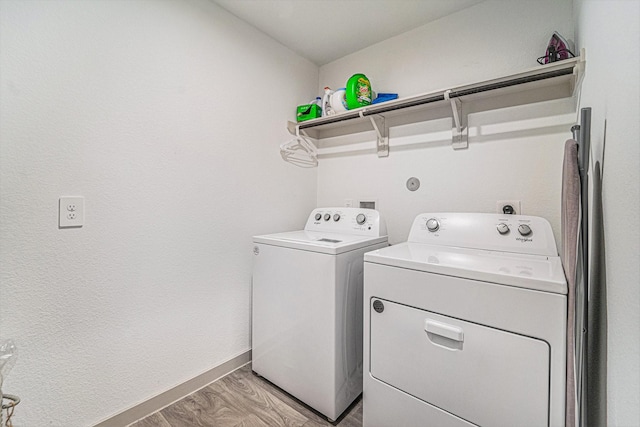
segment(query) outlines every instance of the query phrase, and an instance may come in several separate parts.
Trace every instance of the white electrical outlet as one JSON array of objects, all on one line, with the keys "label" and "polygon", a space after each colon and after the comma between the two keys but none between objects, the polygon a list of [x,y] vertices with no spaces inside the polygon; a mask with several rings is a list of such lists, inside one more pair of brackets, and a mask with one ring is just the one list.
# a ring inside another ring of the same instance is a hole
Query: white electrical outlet
[{"label": "white electrical outlet", "polygon": [[353,207],[353,199],[345,199],[345,207]]},{"label": "white electrical outlet", "polygon": [[78,227],[82,227],[84,220],[84,197],[60,197],[59,202],[59,228]]},{"label": "white electrical outlet", "polygon": [[[518,200],[503,200],[497,201],[496,208],[496,212],[500,214],[509,214],[509,213],[518,215],[522,215],[521,206],[521,202]],[[509,207],[512,207],[513,212],[508,212],[510,211]]]}]

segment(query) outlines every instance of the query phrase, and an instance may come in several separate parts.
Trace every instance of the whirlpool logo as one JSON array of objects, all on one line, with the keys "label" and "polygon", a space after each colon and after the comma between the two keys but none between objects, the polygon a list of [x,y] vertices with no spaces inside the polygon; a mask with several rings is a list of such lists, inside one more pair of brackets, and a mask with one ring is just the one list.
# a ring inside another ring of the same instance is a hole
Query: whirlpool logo
[{"label": "whirlpool logo", "polygon": [[524,243],[528,242],[532,242],[533,240],[532,238],[518,237],[515,239]]}]

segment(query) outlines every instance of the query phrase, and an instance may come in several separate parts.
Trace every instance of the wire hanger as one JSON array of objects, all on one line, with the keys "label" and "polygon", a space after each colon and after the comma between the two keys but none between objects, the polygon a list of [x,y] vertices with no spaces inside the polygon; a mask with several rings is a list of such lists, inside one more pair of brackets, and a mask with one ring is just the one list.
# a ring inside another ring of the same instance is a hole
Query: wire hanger
[{"label": "wire hanger", "polygon": [[[296,128],[296,136],[291,140],[280,145],[280,153],[283,159],[284,160],[297,166],[309,168],[318,166],[317,154],[317,150],[315,146],[309,138],[307,134]],[[299,134],[301,131],[304,135]]]}]

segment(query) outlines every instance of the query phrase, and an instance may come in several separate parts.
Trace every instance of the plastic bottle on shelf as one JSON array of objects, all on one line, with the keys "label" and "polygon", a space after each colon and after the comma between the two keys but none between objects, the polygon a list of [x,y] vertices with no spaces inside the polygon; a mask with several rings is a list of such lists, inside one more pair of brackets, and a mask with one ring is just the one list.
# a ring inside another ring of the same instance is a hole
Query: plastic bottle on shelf
[{"label": "plastic bottle on shelf", "polygon": [[354,109],[371,104],[373,98],[371,84],[368,78],[363,73],[354,74],[347,82],[345,98],[348,109]]},{"label": "plastic bottle on shelf", "polygon": [[330,99],[331,101],[331,96],[333,92],[329,87],[325,87],[324,90],[324,95],[322,101],[322,116],[327,116],[334,115],[335,111],[332,109]]},{"label": "plastic bottle on shelf", "polygon": [[330,97],[330,103],[332,108],[335,113],[343,112],[348,110],[346,103],[345,96],[345,92],[346,92],[345,88],[338,88]]}]

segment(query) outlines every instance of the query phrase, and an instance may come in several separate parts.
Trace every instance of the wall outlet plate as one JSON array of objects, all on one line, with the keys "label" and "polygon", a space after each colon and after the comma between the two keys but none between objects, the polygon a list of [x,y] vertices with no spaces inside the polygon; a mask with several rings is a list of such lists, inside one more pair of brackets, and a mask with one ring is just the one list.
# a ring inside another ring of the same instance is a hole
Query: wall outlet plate
[{"label": "wall outlet plate", "polygon": [[505,208],[509,206],[515,210],[511,213],[517,215],[522,215],[521,206],[521,202],[518,200],[501,200],[497,201],[496,208],[496,213],[502,214],[506,214]]},{"label": "wall outlet plate", "polygon": [[60,197],[59,202],[59,228],[82,227],[84,222],[84,198],[80,196],[75,196],[71,197]]}]

